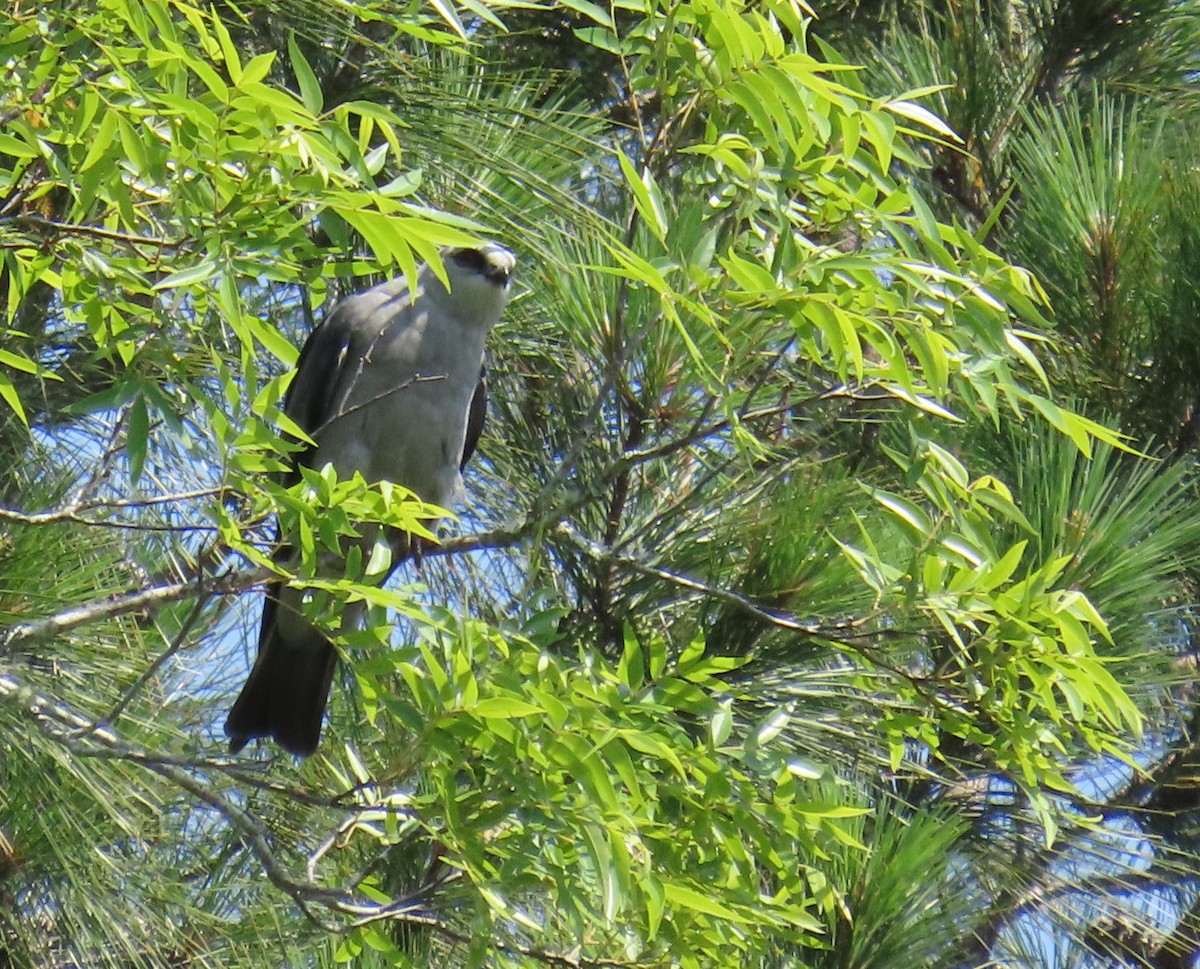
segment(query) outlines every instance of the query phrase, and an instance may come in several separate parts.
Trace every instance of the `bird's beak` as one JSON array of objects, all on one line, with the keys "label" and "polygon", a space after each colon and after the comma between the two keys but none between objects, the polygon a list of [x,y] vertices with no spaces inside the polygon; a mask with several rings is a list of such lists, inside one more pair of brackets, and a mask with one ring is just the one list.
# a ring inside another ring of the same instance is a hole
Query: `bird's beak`
[{"label": "bird's beak", "polygon": [[487,269],[483,275],[490,281],[503,286],[507,286],[511,280],[515,266],[515,256],[508,249],[498,246],[485,250]]},{"label": "bird's beak", "polygon": [[504,286],[508,285],[512,276],[513,266],[510,264],[491,266],[485,274],[485,279]]}]

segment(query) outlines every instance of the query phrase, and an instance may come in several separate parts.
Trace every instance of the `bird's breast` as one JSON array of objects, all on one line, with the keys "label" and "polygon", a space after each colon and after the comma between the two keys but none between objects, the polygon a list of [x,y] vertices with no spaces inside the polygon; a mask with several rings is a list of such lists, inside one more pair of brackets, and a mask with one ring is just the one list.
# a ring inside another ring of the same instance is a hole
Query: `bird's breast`
[{"label": "bird's breast", "polygon": [[370,481],[388,480],[411,490],[422,499],[446,508],[454,503],[461,489],[460,465],[470,401],[477,382],[485,334],[477,334],[442,319],[433,327],[427,314],[417,314],[404,326],[385,330],[367,352],[362,365],[352,373],[341,416],[320,436],[318,460],[332,462],[341,477],[359,471]]}]

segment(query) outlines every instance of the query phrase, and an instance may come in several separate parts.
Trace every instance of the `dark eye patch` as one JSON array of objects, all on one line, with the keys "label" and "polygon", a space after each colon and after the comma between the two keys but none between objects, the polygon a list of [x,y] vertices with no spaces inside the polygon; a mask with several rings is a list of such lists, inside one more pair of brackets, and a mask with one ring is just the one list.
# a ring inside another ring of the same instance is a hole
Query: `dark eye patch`
[{"label": "dark eye patch", "polygon": [[489,268],[487,258],[481,250],[475,249],[458,249],[453,252],[450,257],[455,263],[472,272],[485,275]]}]

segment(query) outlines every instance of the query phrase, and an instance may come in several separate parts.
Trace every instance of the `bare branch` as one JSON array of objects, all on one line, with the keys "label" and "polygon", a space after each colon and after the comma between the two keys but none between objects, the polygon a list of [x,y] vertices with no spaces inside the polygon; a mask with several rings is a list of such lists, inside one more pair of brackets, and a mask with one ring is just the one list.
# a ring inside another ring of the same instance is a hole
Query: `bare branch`
[{"label": "bare branch", "polygon": [[[722,418],[700,426],[677,438],[640,450],[626,451],[621,457],[620,462],[632,466],[667,456],[692,446],[711,436],[728,430],[733,423],[733,418]],[[787,402],[737,414],[737,419],[746,422],[777,416],[787,413],[799,411],[822,402],[836,399],[849,400],[859,400],[866,399],[861,391],[842,385],[813,395],[803,400]]]},{"label": "bare branch", "polygon": [[76,500],[57,508],[39,512],[27,512],[16,509],[0,507],[0,521],[33,526],[69,523],[103,527],[121,527],[141,530],[169,528],[173,530],[182,529],[192,530],[211,529],[209,525],[157,526],[87,517],[88,513],[144,508],[223,495],[230,490],[226,488],[207,488],[183,492],[132,499]]},{"label": "bare branch", "polygon": [[190,240],[171,240],[120,232],[86,224],[65,223],[31,213],[23,213],[19,215],[0,219],[0,224],[9,223],[21,228],[31,228],[44,233],[51,232],[68,235],[79,235],[138,245],[144,245],[162,249],[176,249],[183,248],[190,244]]},{"label": "bare branch", "polygon": [[[385,399],[418,383],[443,381],[447,379],[446,375],[425,375],[418,374],[368,399],[347,408],[339,410],[307,434],[313,438],[334,423],[361,409],[371,406],[381,400]],[[347,397],[361,373],[364,363],[369,355],[370,349],[359,363],[359,372],[351,383],[346,392]]]},{"label": "bare branch", "polygon": [[0,652],[11,653],[16,647],[46,641],[80,626],[195,596],[208,597],[242,592],[273,577],[272,573],[264,569],[238,573],[230,573],[202,583],[192,580],[161,585],[69,608],[51,616],[9,627],[0,637]]},{"label": "bare branch", "polygon": [[560,523],[555,531],[590,556],[600,562],[613,562],[637,572],[664,580],[697,596],[710,597],[736,605],[755,617],[776,627],[810,636],[840,643],[886,636],[908,635],[897,630],[884,630],[869,632],[853,632],[878,617],[873,615],[854,620],[823,626],[803,622],[784,612],[763,607],[741,593],[709,584],[681,573],[644,563],[633,557],[619,554],[582,534],[570,524]]},{"label": "bare branch", "polygon": [[179,650],[202,613],[208,599],[198,593],[193,607],[171,643],[138,677],[109,711],[98,723],[115,723],[124,710],[142,689]]},{"label": "bare branch", "polygon": [[85,481],[77,490],[72,500],[68,503],[67,507],[77,507],[92,499],[98,491],[102,484],[106,482],[115,465],[117,456],[122,450],[122,440],[127,428],[130,411],[130,405],[122,407],[111,425],[109,436],[99,460],[95,462],[90,473]]}]

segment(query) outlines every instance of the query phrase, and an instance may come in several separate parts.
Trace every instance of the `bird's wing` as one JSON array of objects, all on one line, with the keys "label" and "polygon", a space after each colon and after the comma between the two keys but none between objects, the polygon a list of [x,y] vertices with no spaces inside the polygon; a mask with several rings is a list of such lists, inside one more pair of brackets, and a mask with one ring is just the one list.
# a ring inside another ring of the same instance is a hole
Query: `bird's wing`
[{"label": "bird's wing", "polygon": [[487,401],[486,367],[481,367],[480,378],[469,405],[462,457],[460,463],[460,471],[464,468],[476,449],[485,422]]},{"label": "bird's wing", "polygon": [[346,311],[348,301],[344,301],[313,330],[302,349],[296,365],[296,374],[287,391],[284,406],[285,412],[307,433],[312,434],[332,417],[333,404],[344,376],[357,329],[355,315]]},{"label": "bird's wing", "polygon": [[[373,291],[343,300],[313,331],[303,346],[296,365],[296,372],[284,400],[284,411],[307,434],[314,436],[337,416],[362,368],[361,363],[378,334],[378,321],[372,311],[378,301],[369,299]],[[311,447],[297,454],[295,464],[304,464]],[[285,483],[294,483],[295,473],[287,475]]]}]

